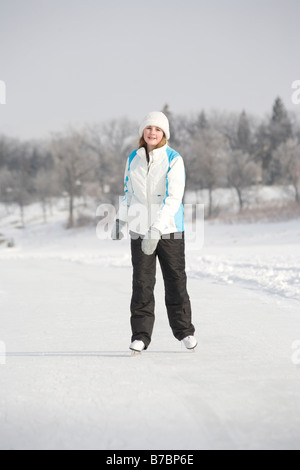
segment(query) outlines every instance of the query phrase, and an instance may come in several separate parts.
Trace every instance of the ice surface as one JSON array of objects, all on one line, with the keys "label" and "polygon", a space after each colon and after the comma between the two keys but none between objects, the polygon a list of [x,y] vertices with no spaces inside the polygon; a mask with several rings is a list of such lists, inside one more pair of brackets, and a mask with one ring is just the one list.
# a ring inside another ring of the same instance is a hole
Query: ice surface
[{"label": "ice surface", "polygon": [[0,246],[0,302],[1,320],[0,341],[7,347],[6,365],[0,363],[0,449],[183,449],[300,449],[300,369],[292,360],[292,346],[300,337],[300,225],[299,220],[279,224],[223,225],[207,225],[205,231],[205,246],[203,250],[187,245],[187,261],[188,281],[199,345],[195,354],[188,352],[172,336],[166,317],[162,277],[159,271],[156,289],[156,323],[151,347],[140,357],[132,358],[128,348],[130,341],[129,308],[131,289],[130,242],[97,241],[95,230],[89,228],[67,231],[62,228],[63,215],[51,218],[46,226],[35,220],[33,207],[32,222],[23,230],[15,229],[11,217],[1,218],[0,233],[15,239],[16,248],[8,249],[4,244]]}]

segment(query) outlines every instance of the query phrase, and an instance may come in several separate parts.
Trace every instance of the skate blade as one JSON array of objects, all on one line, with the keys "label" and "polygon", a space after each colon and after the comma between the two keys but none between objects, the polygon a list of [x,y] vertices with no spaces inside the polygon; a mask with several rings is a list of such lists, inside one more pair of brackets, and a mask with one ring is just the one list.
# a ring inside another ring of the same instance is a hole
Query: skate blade
[{"label": "skate blade", "polygon": [[131,357],[138,357],[142,355],[142,352],[133,350],[131,350]]},{"label": "skate blade", "polygon": [[191,352],[195,353],[196,352],[196,348],[197,348],[199,343],[197,342],[195,346],[192,348],[187,348],[188,351]]},{"label": "skate blade", "polygon": [[196,351],[197,345],[193,348],[187,348],[187,351],[190,353],[196,353]]}]

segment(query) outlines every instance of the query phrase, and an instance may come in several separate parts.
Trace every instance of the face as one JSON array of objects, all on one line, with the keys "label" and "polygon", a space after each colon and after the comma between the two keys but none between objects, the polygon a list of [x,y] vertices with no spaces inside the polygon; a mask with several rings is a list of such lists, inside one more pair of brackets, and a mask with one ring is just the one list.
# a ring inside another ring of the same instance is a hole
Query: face
[{"label": "face", "polygon": [[161,141],[163,139],[164,133],[160,128],[153,126],[148,126],[144,131],[144,139],[150,149],[154,149]]}]

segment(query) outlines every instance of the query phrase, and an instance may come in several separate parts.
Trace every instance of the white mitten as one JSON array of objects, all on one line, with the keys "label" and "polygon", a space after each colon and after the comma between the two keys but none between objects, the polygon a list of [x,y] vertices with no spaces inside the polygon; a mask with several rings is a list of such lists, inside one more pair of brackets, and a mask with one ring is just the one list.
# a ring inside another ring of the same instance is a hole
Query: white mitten
[{"label": "white mitten", "polygon": [[158,230],[153,227],[151,227],[148,231],[145,237],[142,242],[142,250],[145,254],[149,256],[153,254],[155,251],[160,240],[161,236],[161,234]]}]

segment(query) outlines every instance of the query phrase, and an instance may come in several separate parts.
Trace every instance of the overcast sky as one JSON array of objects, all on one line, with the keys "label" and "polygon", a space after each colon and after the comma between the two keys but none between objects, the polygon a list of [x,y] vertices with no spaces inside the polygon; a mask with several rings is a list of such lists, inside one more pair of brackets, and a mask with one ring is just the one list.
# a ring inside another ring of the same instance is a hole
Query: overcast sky
[{"label": "overcast sky", "polygon": [[291,99],[293,81],[300,78],[299,58],[300,50],[300,0],[42,0],[0,0],[0,80],[5,81],[7,89],[7,105],[0,105],[0,132],[24,138],[46,137],[52,131],[63,130],[69,124],[77,125],[102,121],[123,116],[139,120],[149,111],[162,109],[166,102],[175,114],[197,112],[214,109],[233,111],[247,111],[262,117],[270,111],[276,97],[281,95],[287,107],[300,113],[300,106],[293,105]]}]

